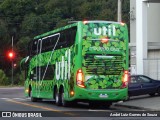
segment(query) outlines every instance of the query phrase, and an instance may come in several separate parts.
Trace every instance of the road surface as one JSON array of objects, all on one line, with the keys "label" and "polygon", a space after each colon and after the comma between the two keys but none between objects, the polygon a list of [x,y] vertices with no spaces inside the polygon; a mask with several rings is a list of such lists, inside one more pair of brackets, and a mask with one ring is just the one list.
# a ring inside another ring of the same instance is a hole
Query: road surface
[{"label": "road surface", "polygon": [[[0,116],[0,120],[5,117],[7,117],[7,119],[17,120],[22,118],[23,116],[23,120],[27,119],[31,120],[36,119],[32,117],[36,117],[39,120],[43,119],[48,120],[55,118],[57,119],[55,120],[71,120],[77,118],[75,119],[86,120],[90,119],[93,120],[101,119],[108,120],[125,120],[129,119],[131,120],[136,118],[131,116],[127,117],[123,116],[130,111],[131,113],[138,114],[139,112],[146,111],[146,110],[141,109],[141,110],[130,108],[122,106],[117,106],[113,105],[108,109],[101,107],[93,109],[89,108],[89,105],[86,103],[78,103],[78,104],[71,107],[62,107],[56,106],[53,100],[45,100],[38,102],[32,102],[31,103],[30,98],[25,98],[24,95],[24,88],[22,87],[14,87],[12,88],[0,88],[0,110],[1,114]],[[139,116],[136,120],[139,120],[146,119],[145,117],[141,118]],[[118,118],[119,113],[122,114]],[[146,118],[149,120],[149,117]]]}]

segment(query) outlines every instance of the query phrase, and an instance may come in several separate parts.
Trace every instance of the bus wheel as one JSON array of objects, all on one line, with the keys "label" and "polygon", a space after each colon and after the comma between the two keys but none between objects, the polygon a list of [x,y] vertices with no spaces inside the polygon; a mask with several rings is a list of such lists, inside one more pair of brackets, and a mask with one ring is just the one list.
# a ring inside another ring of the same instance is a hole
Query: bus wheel
[{"label": "bus wheel", "polygon": [[60,106],[61,104],[61,98],[59,93],[58,90],[56,90],[55,95],[55,101],[56,105]]},{"label": "bus wheel", "polygon": [[69,106],[70,102],[65,100],[64,99],[64,89],[61,94],[62,106],[66,107]]},{"label": "bus wheel", "polygon": [[33,102],[37,102],[37,98],[31,97],[31,101]]},{"label": "bus wheel", "polygon": [[31,102],[37,102],[37,98],[33,97],[32,95],[32,91],[29,92],[31,93],[29,93],[31,97]]}]

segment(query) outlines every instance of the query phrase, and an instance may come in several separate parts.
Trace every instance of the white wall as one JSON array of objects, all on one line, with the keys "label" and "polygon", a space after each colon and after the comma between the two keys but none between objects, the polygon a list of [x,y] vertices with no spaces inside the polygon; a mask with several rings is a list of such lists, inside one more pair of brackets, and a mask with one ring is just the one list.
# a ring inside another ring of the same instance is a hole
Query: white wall
[{"label": "white wall", "polygon": [[136,42],[136,0],[130,0],[130,40],[131,46],[134,46]]},{"label": "white wall", "polygon": [[129,42],[130,48],[130,70],[131,74],[136,74],[136,1],[134,0],[130,0],[130,44]]},{"label": "white wall", "polygon": [[[158,2],[156,1],[158,3],[151,3],[147,4],[147,0],[136,0],[130,0],[130,12],[131,16],[130,21],[130,45],[131,63],[131,67],[138,69],[138,68],[142,69],[142,67],[140,65],[144,64],[143,67],[143,70],[139,70],[141,71],[139,72],[156,78],[160,78],[160,35],[160,1],[158,0]],[[140,17],[139,15],[138,10],[136,15],[136,1],[140,3],[140,1],[142,2],[143,1],[143,4],[139,10],[140,10],[141,13],[143,8],[143,13]],[[137,23],[139,23],[135,20],[142,20],[138,18],[142,17],[142,19],[143,29],[142,26],[137,26],[137,29],[136,28]],[[141,40],[140,38],[142,38],[142,39],[143,40],[139,42],[143,45],[139,46],[139,43],[136,43],[136,38],[139,38],[138,40]],[[144,31],[140,34],[139,33],[139,29],[138,28],[142,28],[140,29]],[[139,48],[137,52],[136,49],[136,45],[140,47],[137,48]],[[138,65],[137,67],[137,63],[143,63]],[[133,16],[138,17],[134,19],[132,18],[134,18]],[[142,37],[138,37],[137,36],[138,34]],[[141,52],[142,48],[144,50]],[[144,54],[139,54],[140,52]],[[152,0],[151,0],[149,1],[154,1]],[[136,33],[137,31],[137,35]]]},{"label": "white wall", "polygon": [[148,42],[160,42],[160,3],[149,3],[148,12]]}]

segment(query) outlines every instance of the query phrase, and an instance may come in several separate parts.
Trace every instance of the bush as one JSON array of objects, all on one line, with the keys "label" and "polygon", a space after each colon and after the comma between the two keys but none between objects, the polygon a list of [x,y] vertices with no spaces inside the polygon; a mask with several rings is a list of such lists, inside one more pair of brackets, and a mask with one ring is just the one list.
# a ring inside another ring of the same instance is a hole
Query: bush
[{"label": "bush", "polygon": [[17,73],[14,77],[14,85],[24,85],[25,78],[24,75],[24,71],[20,73]]},{"label": "bush", "polygon": [[0,69],[0,86],[7,85],[11,84],[10,83],[8,78],[2,69]]}]

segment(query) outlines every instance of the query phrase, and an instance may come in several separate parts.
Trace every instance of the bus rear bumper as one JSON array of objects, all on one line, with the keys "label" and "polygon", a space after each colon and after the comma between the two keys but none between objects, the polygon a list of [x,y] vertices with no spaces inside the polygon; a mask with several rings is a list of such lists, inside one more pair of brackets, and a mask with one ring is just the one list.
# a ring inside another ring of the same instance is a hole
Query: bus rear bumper
[{"label": "bus rear bumper", "polygon": [[121,89],[113,89],[97,90],[91,90],[83,88],[76,87],[75,90],[75,94],[73,98],[76,100],[81,100],[79,101],[83,100],[81,101],[85,100],[92,101],[115,101],[115,102],[117,101],[126,100],[126,99],[128,95],[128,90],[127,88]]}]

